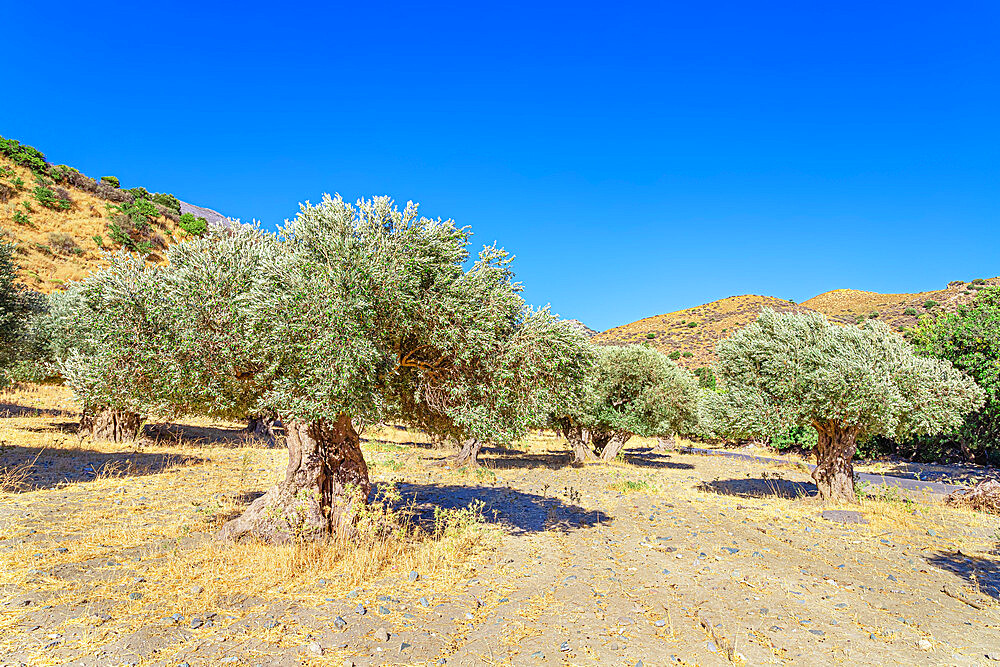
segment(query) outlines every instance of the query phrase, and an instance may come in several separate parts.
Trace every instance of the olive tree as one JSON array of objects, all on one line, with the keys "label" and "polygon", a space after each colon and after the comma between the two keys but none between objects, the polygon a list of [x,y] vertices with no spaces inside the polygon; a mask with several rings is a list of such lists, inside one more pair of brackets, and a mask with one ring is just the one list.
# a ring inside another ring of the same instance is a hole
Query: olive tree
[{"label": "olive tree", "polygon": [[24,360],[27,330],[31,317],[39,308],[41,304],[40,295],[34,293],[17,283],[17,265],[14,258],[17,247],[13,243],[0,242],[0,389],[10,382],[15,365]]},{"label": "olive tree", "polygon": [[[505,251],[488,245],[469,266],[469,230],[443,220],[420,217],[415,204],[400,210],[386,197],[351,204],[326,196],[319,205],[307,205],[274,236],[245,225],[219,231],[172,246],[166,266],[150,268],[152,285],[136,290],[114,290],[116,271],[144,281],[133,260],[117,258],[108,269],[88,279],[88,288],[112,301],[122,298],[117,321],[102,320],[93,338],[114,343],[88,346],[98,353],[73,355],[64,364],[79,381],[72,383],[86,404],[107,404],[121,392],[147,414],[204,414],[234,418],[273,409],[285,426],[289,460],[285,478],[221,530],[224,537],[251,535],[274,541],[351,534],[358,507],[369,495],[370,483],[355,424],[397,420],[427,424],[433,431],[488,442],[506,442],[522,433],[534,392],[526,390],[545,378],[560,355],[562,329],[547,312],[526,308]],[[137,342],[130,347],[118,340],[118,331],[135,330]],[[127,307],[135,291],[142,291],[141,306]],[[124,375],[138,375],[139,382],[127,382]]]},{"label": "olive tree", "polygon": [[982,405],[983,393],[973,380],[946,361],[916,356],[909,343],[882,323],[870,320],[861,326],[833,326],[820,314],[780,314],[766,308],[753,323],[717,345],[719,392],[705,392],[704,413],[710,429],[720,436],[743,438],[769,436],[792,427],[813,426],[819,434],[813,476],[822,499],[844,502],[855,501],[852,461],[858,441],[877,435],[905,436],[918,433],[935,433],[960,426],[963,416]]},{"label": "olive tree", "polygon": [[697,425],[698,403],[698,381],[692,373],[678,366],[657,350],[648,346],[631,345],[596,348],[596,364],[589,376],[590,389],[574,414],[565,414],[560,417],[563,433],[571,443],[577,461],[593,458],[595,452],[603,462],[613,460],[632,436],[654,436],[688,432]]}]

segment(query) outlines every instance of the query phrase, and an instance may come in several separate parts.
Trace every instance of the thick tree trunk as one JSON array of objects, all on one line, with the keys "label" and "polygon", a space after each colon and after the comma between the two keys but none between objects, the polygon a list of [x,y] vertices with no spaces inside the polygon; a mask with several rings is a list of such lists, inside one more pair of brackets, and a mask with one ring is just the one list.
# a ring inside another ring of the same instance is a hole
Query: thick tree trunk
[{"label": "thick tree trunk", "polygon": [[144,418],[134,413],[112,409],[106,409],[96,410],[88,408],[83,411],[80,421],[79,431],[80,435],[90,435],[94,440],[118,443],[135,440],[139,436]]},{"label": "thick tree trunk", "polygon": [[248,424],[244,431],[250,436],[271,444],[277,441],[276,429],[282,427],[276,411],[268,410],[253,416],[248,420]]},{"label": "thick tree trunk", "polygon": [[569,422],[565,422],[562,427],[562,433],[569,443],[572,449],[574,456],[573,463],[580,464],[597,459],[587,443],[586,431],[580,426]]},{"label": "thick tree trunk", "polygon": [[855,428],[846,428],[838,423],[815,424],[819,438],[816,448],[817,466],[812,474],[821,498],[827,502],[855,503],[857,500],[854,488],[854,476],[852,460],[856,450],[856,442],[859,431]]},{"label": "thick tree trunk", "polygon": [[613,461],[619,454],[622,450],[624,446],[631,436],[627,434],[616,433],[609,440],[601,452],[600,459],[605,462]]},{"label": "thick tree trunk", "polygon": [[479,467],[480,464],[478,458],[483,443],[474,438],[468,438],[462,442],[460,451],[451,458],[454,465],[460,466]]},{"label": "thick tree trunk", "polygon": [[286,423],[286,441],[289,453],[289,460],[285,479],[251,504],[241,516],[227,523],[218,535],[227,540],[251,536],[271,542],[286,542],[292,540],[314,540],[332,536],[345,538],[353,535],[358,506],[366,503],[371,489],[367,468],[360,446],[360,439],[347,415],[341,414],[335,422],[310,422],[290,421]]},{"label": "thick tree trunk", "polygon": [[653,451],[660,452],[673,451],[676,447],[674,434],[666,437],[662,436],[657,438],[657,444]]}]

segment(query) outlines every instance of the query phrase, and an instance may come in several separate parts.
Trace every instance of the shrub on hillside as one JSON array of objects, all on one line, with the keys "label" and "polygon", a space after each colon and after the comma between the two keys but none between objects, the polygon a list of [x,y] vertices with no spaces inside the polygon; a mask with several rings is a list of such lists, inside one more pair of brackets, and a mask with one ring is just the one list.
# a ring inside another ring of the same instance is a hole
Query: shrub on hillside
[{"label": "shrub on hillside", "polygon": [[915,308],[911,307],[908,307],[904,309],[904,314],[906,315],[915,316],[919,313],[918,312]]},{"label": "shrub on hillside", "polygon": [[179,224],[182,229],[188,233],[195,236],[203,236],[207,231],[207,221],[202,217],[197,217],[193,214],[188,212],[181,215],[179,219]]},{"label": "shrub on hillside", "polygon": [[114,176],[102,176],[100,180],[102,184],[106,184],[114,188],[120,188],[120,182],[118,178]]},{"label": "shrub on hillside", "polygon": [[128,192],[136,199],[151,200],[151,195],[144,187],[140,187],[129,188]]},{"label": "shrub on hillside", "polygon": [[704,366],[695,369],[694,373],[698,379],[700,387],[704,389],[715,389],[717,384],[715,375],[711,367]]},{"label": "shrub on hillside", "polygon": [[64,254],[77,254],[83,252],[72,235],[64,232],[53,232],[48,234],[49,246],[57,252]]},{"label": "shrub on hillside", "polygon": [[19,210],[15,210],[13,214],[13,221],[17,224],[28,226],[32,226],[31,221],[27,214]]},{"label": "shrub on hillside", "polygon": [[928,310],[929,310],[939,305],[937,301],[932,300],[928,300],[924,302],[923,307]]},{"label": "shrub on hillside", "polygon": [[681,355],[680,351],[674,350],[676,351],[672,351],[667,355],[669,359],[676,361],[676,360],[680,359]]},{"label": "shrub on hillside", "polygon": [[693,353],[688,351],[684,351],[681,356],[685,358],[688,358],[693,357]]},{"label": "shrub on hillside", "polygon": [[67,210],[72,207],[72,202],[67,191],[61,188],[52,189],[43,185],[38,185],[32,190],[32,195],[38,203],[47,208],[54,210]]},{"label": "shrub on hillside", "polygon": [[166,193],[157,193],[152,196],[152,201],[174,211],[180,216],[181,211],[181,202],[173,195]]},{"label": "shrub on hillside", "polygon": [[98,184],[95,193],[98,197],[116,203],[125,203],[133,201],[134,198],[130,192],[118,189],[107,183],[103,182]]},{"label": "shrub on hillside", "polygon": [[16,140],[0,137],[0,152],[14,163],[27,168],[37,175],[43,175],[48,173],[49,167],[44,155],[33,147],[21,144]]}]

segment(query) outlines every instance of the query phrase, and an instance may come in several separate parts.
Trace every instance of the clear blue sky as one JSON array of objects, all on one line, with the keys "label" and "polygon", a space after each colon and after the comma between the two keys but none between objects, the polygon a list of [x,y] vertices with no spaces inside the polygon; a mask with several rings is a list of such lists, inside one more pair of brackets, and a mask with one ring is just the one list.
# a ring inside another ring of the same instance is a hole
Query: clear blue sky
[{"label": "clear blue sky", "polygon": [[117,174],[124,186],[139,185],[271,227],[297,212],[297,203],[335,191],[350,199],[377,193],[422,202],[423,212],[473,226],[477,244],[498,242],[512,251],[529,300],[601,329],[735,294],[767,294],[800,300],[836,287],[905,292],[943,287],[948,280],[1000,275],[1000,122],[1000,2],[840,2],[529,3],[522,5],[383,3],[5,3],[0,134],[34,145],[55,162],[74,165],[89,175]]}]

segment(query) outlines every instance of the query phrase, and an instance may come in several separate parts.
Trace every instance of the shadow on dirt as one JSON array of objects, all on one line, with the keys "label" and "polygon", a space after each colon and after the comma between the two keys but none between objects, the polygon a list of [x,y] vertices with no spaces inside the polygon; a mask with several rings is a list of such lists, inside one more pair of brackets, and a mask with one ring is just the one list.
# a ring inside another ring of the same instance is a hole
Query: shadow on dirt
[{"label": "shadow on dirt", "polygon": [[680,463],[672,461],[668,452],[657,452],[651,449],[644,450],[632,450],[622,454],[622,460],[630,465],[662,469],[674,469],[685,470],[694,469],[695,465],[687,463]]},{"label": "shadow on dirt", "polygon": [[0,418],[42,417],[69,417],[78,415],[77,411],[45,408],[36,408],[10,403],[0,402]]},{"label": "shadow on dirt", "polygon": [[204,460],[196,457],[138,452],[106,452],[84,449],[48,449],[33,447],[12,447],[4,447],[0,459],[0,479],[4,480],[4,492],[20,492],[54,488],[65,484],[89,481],[99,478],[144,476],[158,473],[170,467],[198,464]]},{"label": "shadow on dirt", "polygon": [[1000,600],[1000,559],[975,556],[964,554],[960,551],[953,552],[942,552],[925,558],[927,562],[939,568],[953,573],[965,580],[971,587],[980,591],[996,600]]},{"label": "shadow on dirt", "polygon": [[402,497],[401,506],[414,508],[416,522],[426,527],[434,526],[434,508],[463,509],[478,501],[483,503],[482,513],[488,523],[508,524],[520,532],[567,531],[612,522],[611,517],[600,511],[589,510],[559,498],[537,495],[508,488],[494,487],[401,483],[396,486]]},{"label": "shadow on dirt", "polygon": [[269,446],[266,442],[252,436],[245,430],[241,428],[225,428],[205,426],[198,426],[169,423],[152,423],[145,426],[143,435],[157,444],[178,444],[181,440],[187,445],[209,445],[218,447]]},{"label": "shadow on dirt", "polygon": [[700,483],[697,488],[701,491],[745,498],[763,498],[772,497],[792,499],[817,495],[817,487],[811,483],[795,482],[779,478],[767,477],[759,478],[716,480]]}]

